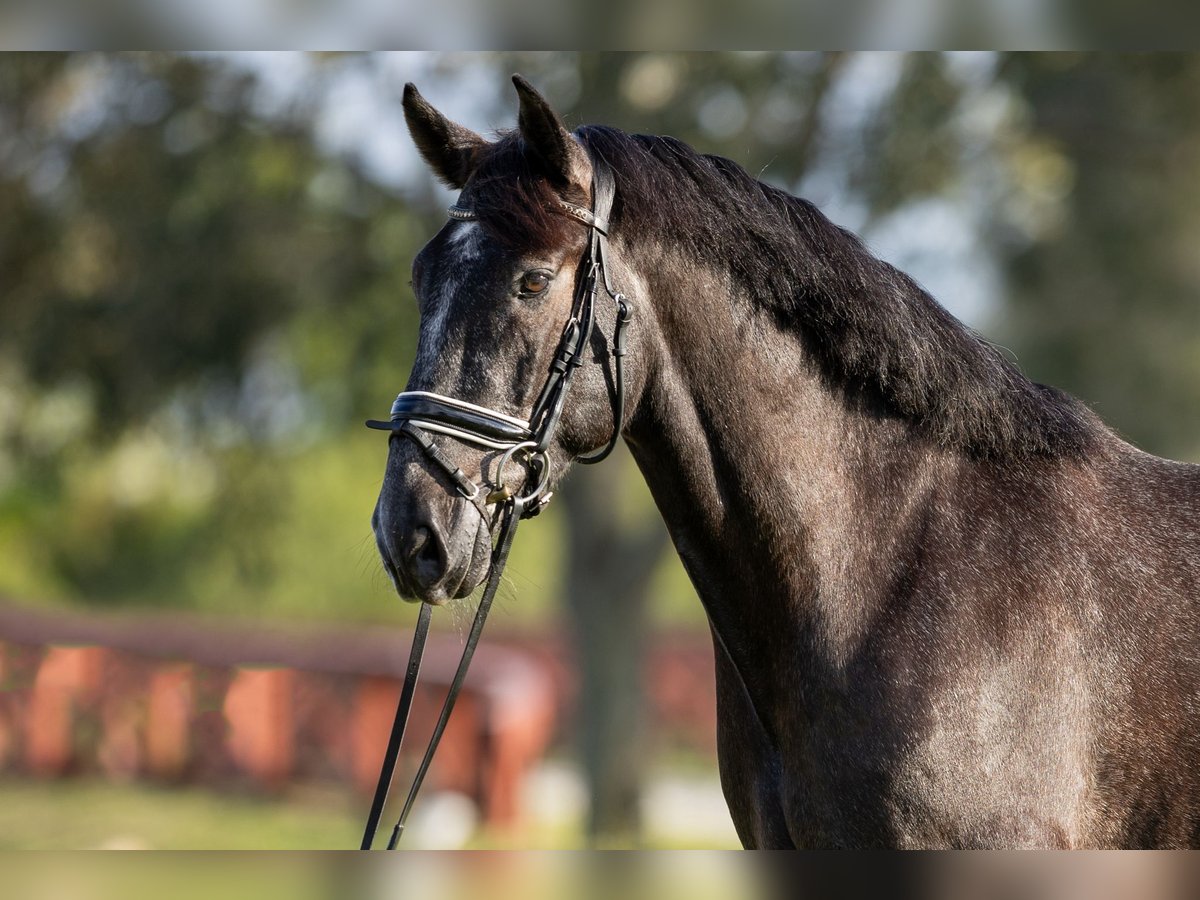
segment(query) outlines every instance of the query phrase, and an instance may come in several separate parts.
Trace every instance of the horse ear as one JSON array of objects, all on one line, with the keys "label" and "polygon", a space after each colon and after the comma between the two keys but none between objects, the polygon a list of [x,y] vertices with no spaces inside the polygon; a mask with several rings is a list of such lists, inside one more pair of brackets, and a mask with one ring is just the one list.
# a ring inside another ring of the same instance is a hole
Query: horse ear
[{"label": "horse ear", "polygon": [[476,167],[480,151],[488,145],[487,141],[474,132],[447,119],[423,98],[411,82],[404,87],[403,106],[406,121],[411,135],[421,155],[437,177],[452,188],[461,189]]},{"label": "horse ear", "polygon": [[574,188],[586,195],[590,194],[591,176],[591,165],[584,150],[566,129],[561,120],[541,94],[521,75],[515,74],[512,79],[519,97],[519,130],[527,145],[535,153],[553,184],[560,188]]}]

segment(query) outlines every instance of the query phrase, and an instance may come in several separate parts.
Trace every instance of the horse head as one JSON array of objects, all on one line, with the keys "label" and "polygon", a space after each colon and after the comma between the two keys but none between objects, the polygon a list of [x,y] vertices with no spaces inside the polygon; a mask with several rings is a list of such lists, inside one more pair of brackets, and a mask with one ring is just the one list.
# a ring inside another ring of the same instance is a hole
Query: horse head
[{"label": "horse head", "polygon": [[613,196],[612,181],[546,102],[523,78],[513,77],[520,100],[519,127],[492,142],[445,118],[407,84],[403,104],[408,126],[419,151],[438,178],[460,192],[445,225],[414,258],[411,281],[420,312],[419,346],[407,386],[393,407],[391,421],[368,423],[391,432],[386,472],[372,522],[383,562],[401,596],[437,604],[469,595],[488,575],[492,533],[504,504],[514,497],[525,515],[538,511],[572,462],[611,448],[624,424],[624,382],[637,388],[645,373],[633,365],[624,379],[619,346],[632,307],[612,286],[606,251]]}]

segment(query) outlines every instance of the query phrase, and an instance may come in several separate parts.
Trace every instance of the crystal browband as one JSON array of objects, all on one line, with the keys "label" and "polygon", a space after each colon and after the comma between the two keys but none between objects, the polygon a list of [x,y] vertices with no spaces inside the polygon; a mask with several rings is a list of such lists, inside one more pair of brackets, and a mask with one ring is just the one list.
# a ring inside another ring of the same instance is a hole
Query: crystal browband
[{"label": "crystal browband", "polygon": [[[590,228],[594,228],[601,233],[607,235],[608,229],[607,220],[596,216],[592,211],[560,199],[557,203],[561,210]],[[474,210],[456,205],[447,208],[447,214],[449,218],[460,221],[470,221],[475,220],[479,217]]]}]

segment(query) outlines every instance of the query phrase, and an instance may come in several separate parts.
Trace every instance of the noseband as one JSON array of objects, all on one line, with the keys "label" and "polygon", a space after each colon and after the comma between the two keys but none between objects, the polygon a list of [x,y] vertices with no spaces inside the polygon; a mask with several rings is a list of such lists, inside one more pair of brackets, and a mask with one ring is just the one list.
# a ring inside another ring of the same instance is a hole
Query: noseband
[{"label": "noseband", "polygon": [[[500,524],[487,581],[464,650],[424,755],[387,847],[395,848],[460,691],[501,577],[519,520],[537,515],[550,500],[551,463],[547,453],[557,431],[573,374],[582,364],[593,333],[597,292],[601,285],[617,307],[612,342],[613,376],[609,391],[614,423],[608,443],[593,454],[575,458],[582,464],[597,464],[611,453],[619,439],[624,417],[624,378],[625,334],[633,312],[632,302],[612,287],[607,266],[608,219],[615,195],[613,175],[601,159],[593,159],[592,210],[559,200],[559,211],[576,219],[590,229],[587,246],[577,271],[577,286],[572,305],[546,379],[527,420],[431,391],[405,391],[397,396],[388,421],[369,420],[366,426],[407,436],[417,444],[428,459],[448,477],[462,496],[477,506],[485,521],[489,521],[489,507],[498,507]],[[410,712],[431,617],[431,605],[422,602],[397,711],[360,849],[370,849],[383,811]],[[437,434],[501,454],[492,481],[474,482],[444,454],[436,439]],[[507,464],[519,455],[528,464],[527,476],[520,494],[508,489],[503,478]],[[447,212],[451,220],[468,221],[478,218],[474,210],[452,205]]]}]

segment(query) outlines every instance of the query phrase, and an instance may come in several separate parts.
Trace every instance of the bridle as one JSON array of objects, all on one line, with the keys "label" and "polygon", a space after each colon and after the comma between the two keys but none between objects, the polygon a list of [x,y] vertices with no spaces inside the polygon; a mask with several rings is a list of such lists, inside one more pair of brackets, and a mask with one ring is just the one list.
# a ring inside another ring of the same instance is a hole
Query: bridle
[{"label": "bridle", "polygon": [[[548,452],[559,425],[571,379],[582,364],[594,330],[597,291],[601,285],[617,307],[612,341],[613,377],[609,387],[614,426],[607,444],[595,453],[575,458],[578,463],[595,464],[610,455],[620,436],[624,418],[624,380],[625,332],[634,312],[630,300],[612,287],[607,266],[608,221],[616,192],[612,173],[601,159],[593,158],[592,210],[559,200],[557,211],[582,222],[589,230],[588,242],[577,271],[577,284],[571,310],[543,386],[527,420],[430,391],[406,391],[397,395],[388,421],[369,420],[367,426],[412,438],[432,464],[443,472],[465,499],[476,505],[485,521],[493,521],[487,509],[495,505],[500,525],[491,558],[489,575],[461,657],[428,744],[387,847],[394,850],[431,763],[463,683],[506,564],[518,523],[539,513],[550,500],[551,465]],[[397,710],[360,849],[370,849],[386,802],[410,712],[430,623],[432,606],[422,602]],[[500,454],[492,481],[474,482],[444,454],[436,440],[438,434]],[[528,466],[522,493],[515,493],[504,484],[505,468],[519,456]],[[478,218],[473,210],[455,205],[447,210],[451,220],[468,221]]]}]

